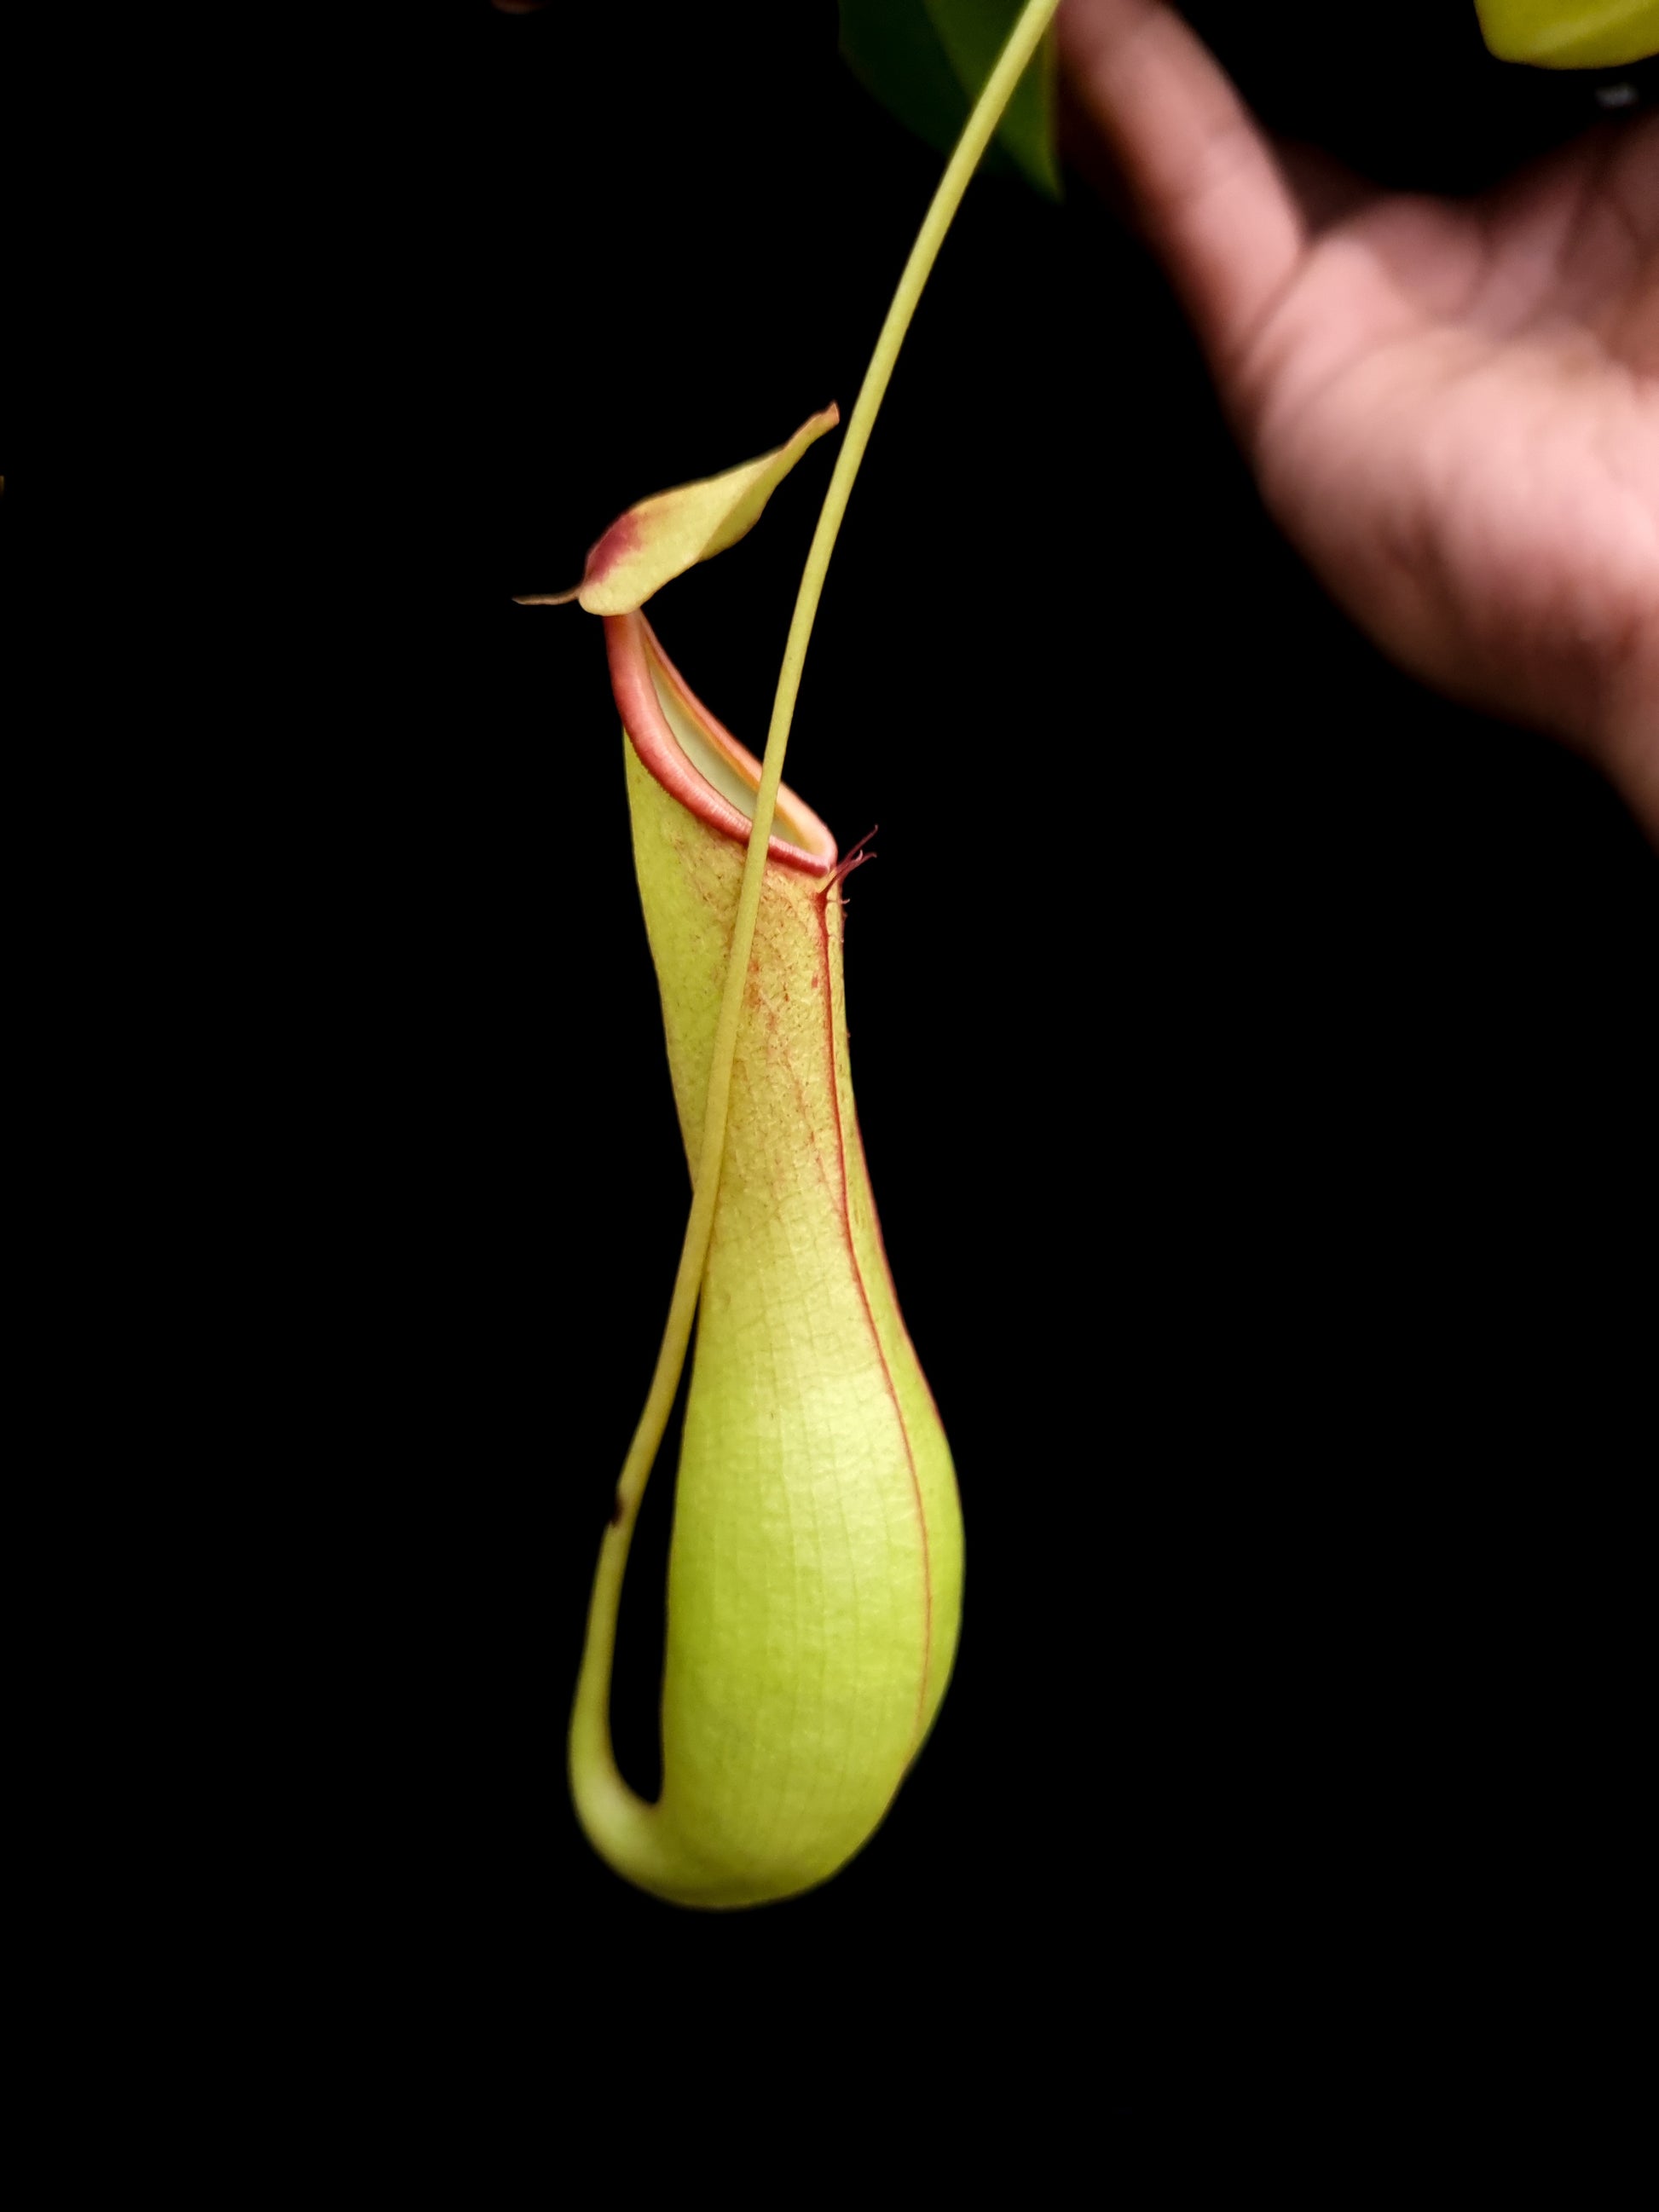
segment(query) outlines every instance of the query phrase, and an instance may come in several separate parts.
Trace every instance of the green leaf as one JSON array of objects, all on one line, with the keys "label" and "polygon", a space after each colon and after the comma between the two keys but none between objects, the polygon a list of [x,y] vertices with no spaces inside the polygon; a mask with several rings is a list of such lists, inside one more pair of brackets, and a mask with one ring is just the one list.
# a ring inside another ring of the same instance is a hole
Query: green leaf
[{"label": "green leaf", "polygon": [[[950,151],[1021,9],[1021,0],[840,0],[841,51],[860,82],[899,119],[938,151]],[[1011,165],[1047,198],[1060,198],[1060,177],[1054,146],[1054,43],[1051,31],[1013,94],[986,167],[1006,172]]]},{"label": "green leaf", "polygon": [[1476,0],[1488,46],[1501,58],[1554,68],[1598,68],[1631,64],[1659,53],[1659,0]]}]

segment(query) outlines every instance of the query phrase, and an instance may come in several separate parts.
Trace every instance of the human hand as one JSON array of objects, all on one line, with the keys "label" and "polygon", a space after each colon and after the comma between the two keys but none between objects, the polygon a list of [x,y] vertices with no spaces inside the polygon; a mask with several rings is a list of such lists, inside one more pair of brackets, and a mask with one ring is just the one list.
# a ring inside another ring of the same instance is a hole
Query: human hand
[{"label": "human hand", "polygon": [[1310,149],[1273,147],[1197,35],[1160,0],[1066,0],[1058,19],[1063,64],[1082,121],[1110,154],[1141,228],[1185,302],[1268,507],[1333,594],[1383,650],[1435,689],[1572,743],[1596,760],[1659,842],[1659,113],[1605,124],[1483,198],[1466,202],[1380,191]]}]

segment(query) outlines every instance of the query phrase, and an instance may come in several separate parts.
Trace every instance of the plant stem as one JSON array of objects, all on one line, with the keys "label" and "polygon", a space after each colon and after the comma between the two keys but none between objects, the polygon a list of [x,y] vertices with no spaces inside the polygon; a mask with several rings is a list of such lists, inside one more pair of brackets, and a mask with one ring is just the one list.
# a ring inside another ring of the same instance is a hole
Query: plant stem
[{"label": "plant stem", "polygon": [[975,170],[1059,5],[1059,0],[1029,0],[983,88],[917,235],[882,327],[842,445],[805,563],[780,672],[748,844],[715,1037],[694,1195],[665,1331],[647,1397],[619,1480],[616,1516],[605,1535],[590,1606],[588,1629],[572,1724],[571,1761],[602,1765],[618,1790],[623,1789],[611,1757],[607,1711],[611,1656],[623,1566],[636,1511],[669,1418],[685,1357],[711,1237],[725,1145],[732,1066],[776,801],[803,667],[830,562],[858,471],[916,305]]}]

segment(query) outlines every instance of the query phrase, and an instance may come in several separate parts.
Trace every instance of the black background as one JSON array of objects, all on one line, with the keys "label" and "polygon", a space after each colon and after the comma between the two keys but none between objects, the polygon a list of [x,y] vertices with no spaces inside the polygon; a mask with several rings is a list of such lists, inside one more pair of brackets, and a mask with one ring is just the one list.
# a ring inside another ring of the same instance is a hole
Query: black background
[{"label": "black background", "polygon": [[[1636,1486],[1652,1445],[1628,1425],[1650,1362],[1651,1038],[1659,869],[1597,776],[1547,742],[1449,707],[1389,668],[1328,605],[1262,516],[1162,276],[1079,183],[1059,209],[993,179],[973,188],[922,303],[855,492],[818,618],[787,773],[847,847],[880,825],[852,892],[847,983],[860,1113],[900,1298],[954,1444],[968,1523],[967,1607],[958,1671],[933,1737],[875,1841],[820,1893],[747,1915],[696,1916],[633,1893],[586,1850],[567,1802],[562,1741],[594,1553],[653,1358],[689,1200],[629,854],[619,737],[596,622],[511,599],[574,582],[587,544],[633,499],[761,452],[833,397],[846,413],[940,163],[875,107],[836,57],[835,8],[576,9],[517,18],[481,6],[379,33],[350,190],[287,354],[305,426],[279,495],[305,562],[267,605],[254,692],[292,688],[301,710],[258,734],[242,804],[291,837],[264,944],[233,962],[226,1001],[258,1006],[258,1053],[222,1083],[264,1118],[226,1172],[290,1289],[252,1352],[258,1543],[294,1565],[265,1703],[275,1783],[261,1819],[303,1893],[329,1895],[328,1988],[427,2021],[518,2107],[573,2039],[625,2087],[648,2050],[716,2051],[729,2082],[776,2070],[785,2120],[936,2057],[1014,2068],[1021,2088],[951,2123],[1103,2121],[1185,2078],[1193,2035],[1395,2018],[1418,2033],[1617,1929],[1627,1909]],[[1425,5],[1368,34],[1340,9],[1194,10],[1267,114],[1408,185],[1471,187],[1593,115],[1588,86],[1499,70],[1458,9]],[[652,619],[712,709],[757,744],[832,445],[824,441],[739,547],[664,590]],[[615,1726],[624,1769],[650,1788],[672,1481],[659,1468],[623,1604]],[[276,1742],[294,1682],[325,1723]]]}]

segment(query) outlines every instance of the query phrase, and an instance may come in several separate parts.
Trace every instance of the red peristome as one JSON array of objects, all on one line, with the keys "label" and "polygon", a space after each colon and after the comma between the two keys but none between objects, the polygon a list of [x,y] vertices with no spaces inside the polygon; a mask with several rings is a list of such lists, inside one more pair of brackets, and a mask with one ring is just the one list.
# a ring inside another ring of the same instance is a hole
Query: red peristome
[{"label": "red peristome", "polygon": [[[604,617],[613,692],[630,743],[642,764],[670,793],[707,825],[743,846],[750,840],[750,821],[710,784],[688,757],[664,714],[653,678],[653,665],[703,736],[751,790],[758,787],[761,763],[697,700],[665,654],[641,612]],[[813,842],[796,843],[775,833],[769,840],[769,860],[820,878],[837,864],[837,844],[829,830],[800,799],[786,787],[780,789],[778,815]]]}]

